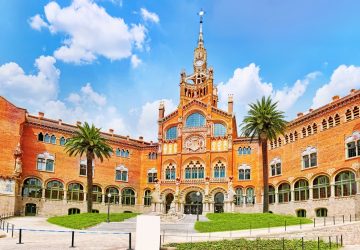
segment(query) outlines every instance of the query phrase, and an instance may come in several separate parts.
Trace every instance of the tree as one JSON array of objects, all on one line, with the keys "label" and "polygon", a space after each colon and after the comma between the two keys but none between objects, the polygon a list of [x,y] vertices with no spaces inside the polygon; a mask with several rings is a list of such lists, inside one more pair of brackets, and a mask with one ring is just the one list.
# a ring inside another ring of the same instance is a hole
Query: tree
[{"label": "tree", "polygon": [[106,139],[101,136],[100,129],[96,128],[92,123],[91,127],[86,121],[83,126],[78,124],[77,129],[72,137],[68,139],[65,145],[65,149],[66,153],[70,156],[75,156],[79,155],[81,158],[84,154],[86,156],[87,164],[87,212],[90,213],[92,212],[92,208],[93,178],[93,160],[97,157],[102,163],[105,157],[107,159],[111,157],[111,153],[113,150],[107,142]]},{"label": "tree", "polygon": [[275,140],[279,134],[284,134],[287,122],[284,119],[284,112],[277,110],[277,102],[273,102],[270,97],[266,98],[262,97],[261,101],[257,100],[257,102],[249,105],[250,109],[244,119],[241,125],[241,130],[243,135],[251,138],[251,140],[256,139],[258,140],[261,147],[262,153],[263,182],[263,212],[265,213],[269,211],[269,207],[268,192],[269,191],[268,178],[269,171],[268,166],[268,161],[267,146],[268,140]]}]

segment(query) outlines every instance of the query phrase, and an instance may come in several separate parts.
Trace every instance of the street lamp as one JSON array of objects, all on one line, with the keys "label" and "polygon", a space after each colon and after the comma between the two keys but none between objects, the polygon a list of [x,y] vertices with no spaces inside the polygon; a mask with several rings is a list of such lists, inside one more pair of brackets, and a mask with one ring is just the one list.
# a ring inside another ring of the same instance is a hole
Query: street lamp
[{"label": "street lamp", "polygon": [[111,222],[110,221],[110,203],[111,193],[108,193],[107,197],[108,195],[108,208],[107,219],[107,223]]},{"label": "street lamp", "polygon": [[197,204],[198,202],[197,207],[197,221],[199,221],[199,208],[200,204],[199,200],[200,196],[200,192],[198,191],[196,192],[197,200]]}]

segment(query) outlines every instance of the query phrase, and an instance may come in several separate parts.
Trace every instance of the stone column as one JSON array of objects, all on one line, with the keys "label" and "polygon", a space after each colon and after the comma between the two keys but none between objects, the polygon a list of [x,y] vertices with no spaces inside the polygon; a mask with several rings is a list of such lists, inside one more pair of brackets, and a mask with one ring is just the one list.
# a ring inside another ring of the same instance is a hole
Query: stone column
[{"label": "stone column", "polygon": [[104,193],[102,193],[102,200],[101,204],[104,205],[105,205],[105,197],[106,197]]},{"label": "stone column", "polygon": [[86,192],[82,193],[84,194],[83,200],[85,203],[87,199],[86,196],[87,198],[87,193]]},{"label": "stone column", "polygon": [[45,199],[45,191],[46,191],[45,187],[42,187],[42,197],[40,198]]},{"label": "stone column", "polygon": [[335,183],[333,182],[330,183],[331,190],[331,194],[330,198],[334,198],[335,196]]},{"label": "stone column", "polygon": [[313,186],[311,186],[313,185],[309,186],[309,200],[313,200]]},{"label": "stone column", "polygon": [[67,202],[67,191],[65,188],[63,191],[63,203],[66,204]]},{"label": "stone column", "polygon": [[356,181],[357,192],[355,193],[360,194],[360,178],[357,178]]},{"label": "stone column", "polygon": [[275,192],[275,204],[278,204],[279,202],[278,192]]}]

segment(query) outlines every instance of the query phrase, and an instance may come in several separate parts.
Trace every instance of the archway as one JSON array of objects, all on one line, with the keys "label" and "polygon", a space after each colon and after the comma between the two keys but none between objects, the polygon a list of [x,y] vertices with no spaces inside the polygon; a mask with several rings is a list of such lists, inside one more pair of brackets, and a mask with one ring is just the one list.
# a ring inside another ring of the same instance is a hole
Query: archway
[{"label": "archway", "polygon": [[214,199],[214,212],[217,213],[223,213],[224,211],[224,194],[221,192],[219,192],[215,194]]},{"label": "archway", "polygon": [[186,195],[185,200],[184,213],[187,214],[202,214],[202,196],[201,192],[191,191],[193,192],[190,192]]},{"label": "archway", "polygon": [[169,211],[171,204],[174,199],[174,195],[172,193],[168,193],[165,198],[166,202],[166,213]]},{"label": "archway", "polygon": [[27,203],[25,206],[25,216],[35,216],[36,214],[36,204],[32,203]]}]

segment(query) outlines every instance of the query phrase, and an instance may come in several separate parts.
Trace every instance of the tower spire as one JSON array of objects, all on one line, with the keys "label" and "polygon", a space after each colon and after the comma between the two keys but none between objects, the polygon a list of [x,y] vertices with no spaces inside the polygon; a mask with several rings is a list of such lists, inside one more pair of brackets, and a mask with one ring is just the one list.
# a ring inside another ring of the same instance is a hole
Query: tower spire
[{"label": "tower spire", "polygon": [[203,21],[203,17],[205,14],[205,12],[202,8],[198,13],[198,14],[200,17],[200,27],[199,34],[198,43],[198,47],[203,47],[203,42],[204,44],[203,38],[202,27]]}]

